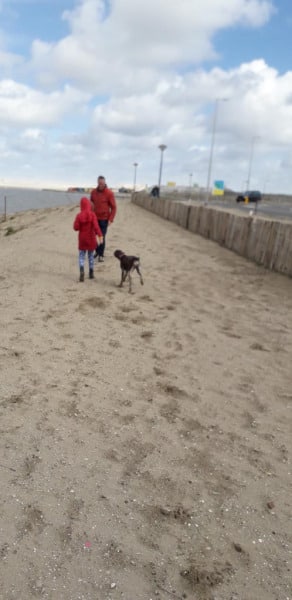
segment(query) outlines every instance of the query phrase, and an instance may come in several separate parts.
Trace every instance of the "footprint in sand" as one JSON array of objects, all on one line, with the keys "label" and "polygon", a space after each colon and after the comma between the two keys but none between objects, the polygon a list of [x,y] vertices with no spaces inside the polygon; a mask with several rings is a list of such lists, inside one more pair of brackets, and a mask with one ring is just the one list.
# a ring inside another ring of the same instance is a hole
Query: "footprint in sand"
[{"label": "footprint in sand", "polygon": [[265,454],[263,452],[256,448],[247,448],[247,459],[250,465],[256,468],[257,470],[266,475],[266,473],[273,473],[274,475],[274,471],[272,466],[270,462],[265,458]]},{"label": "footprint in sand", "polygon": [[25,458],[23,466],[23,474],[25,477],[29,477],[33,474],[36,469],[37,465],[41,462],[41,460],[37,454],[33,454],[30,456]]},{"label": "footprint in sand", "polygon": [[82,312],[87,312],[88,307],[92,308],[105,309],[107,306],[107,304],[103,298],[97,297],[93,297],[87,298],[87,299],[80,303],[78,309]]},{"label": "footprint in sand", "polygon": [[153,367],[154,373],[158,376],[160,376],[165,374],[165,370],[164,370],[157,366],[155,366]]},{"label": "footprint in sand", "polygon": [[184,437],[187,436],[192,435],[190,434],[194,432],[199,433],[197,432],[203,433],[205,432],[207,428],[203,425],[201,423],[198,419],[194,419],[191,417],[187,418],[183,416],[182,420],[184,427],[180,432]]},{"label": "footprint in sand", "polygon": [[69,402],[64,406],[63,406],[62,410],[59,411],[62,416],[66,416],[72,418],[76,418],[80,416],[80,410],[78,409],[77,402],[76,400],[73,400]]},{"label": "footprint in sand", "polygon": [[62,548],[64,548],[70,544],[72,539],[73,530],[71,524],[67,525],[64,525],[58,529],[58,534]]},{"label": "footprint in sand", "polygon": [[150,320],[142,314],[140,314],[135,317],[132,318],[131,321],[133,324],[140,325]]},{"label": "footprint in sand", "polygon": [[23,403],[24,401],[24,397],[20,395],[16,394],[14,394],[11,396],[3,402],[2,402],[1,406],[4,408],[12,407],[15,405],[19,405]]},{"label": "footprint in sand", "polygon": [[119,340],[110,339],[112,340],[109,340],[108,344],[113,348],[120,348],[122,344],[121,343]]},{"label": "footprint in sand", "polygon": [[[106,568],[108,568],[109,563],[117,569],[121,569],[126,570],[131,565],[129,555],[125,556],[123,551],[121,547],[121,544],[114,540],[109,540],[105,545],[102,551],[102,557],[104,561]],[[133,559],[132,562],[133,565]]]},{"label": "footprint in sand", "polygon": [[143,331],[141,334],[141,338],[146,340],[150,340],[153,336],[154,335],[153,331],[149,330],[147,331]]},{"label": "footprint in sand", "polygon": [[127,316],[124,314],[118,313],[117,312],[114,316],[115,319],[122,322],[127,322],[128,320]]},{"label": "footprint in sand", "polygon": [[256,429],[257,427],[257,423],[255,419],[252,414],[248,411],[244,411],[243,415],[242,415],[244,419],[244,428],[250,429],[251,428]]},{"label": "footprint in sand", "polygon": [[142,443],[135,438],[125,440],[123,446],[125,451],[125,455],[124,459],[125,463],[125,468],[123,473],[123,477],[130,477],[136,474],[144,461],[149,455],[153,453],[155,449],[155,445],[150,443]]},{"label": "footprint in sand", "polygon": [[38,507],[28,504],[24,509],[24,522],[20,525],[19,529],[21,537],[31,532],[35,531],[40,534],[45,528],[47,524],[46,524],[43,513]]},{"label": "footprint in sand", "polygon": [[125,313],[129,313],[133,311],[137,310],[137,307],[133,305],[125,305],[127,306],[122,306],[120,310],[121,310],[121,312]]},{"label": "footprint in sand", "polygon": [[153,302],[152,298],[148,295],[144,295],[139,297],[139,301],[148,302]]},{"label": "footprint in sand", "polygon": [[219,327],[220,332],[227,336],[227,337],[237,339],[241,339],[242,336],[239,334],[238,333],[234,333],[233,329],[234,325],[233,323],[228,322]]},{"label": "footprint in sand", "polygon": [[189,396],[187,392],[176,386],[168,383],[164,383],[162,382],[158,384],[159,388],[166,394],[178,399],[185,398]]},{"label": "footprint in sand", "polygon": [[171,311],[175,311],[177,307],[177,304],[170,304],[166,306],[166,310]]},{"label": "footprint in sand", "polygon": [[168,422],[169,423],[175,423],[179,415],[180,411],[177,400],[173,399],[172,397],[169,401],[160,408],[160,415],[165,418]]},{"label": "footprint in sand", "polygon": [[80,515],[81,509],[82,509],[84,505],[84,501],[81,499],[74,498],[69,501],[69,502],[67,510],[67,514],[70,521],[76,520]]},{"label": "footprint in sand", "polygon": [[200,564],[193,560],[186,568],[181,570],[181,575],[188,583],[191,589],[200,597],[209,598],[209,589],[214,590],[215,587],[222,584],[227,579],[228,581],[234,571],[234,570],[231,564],[227,562],[223,564],[218,562],[211,563],[210,559],[206,560],[202,559]]},{"label": "footprint in sand", "polygon": [[269,352],[270,351],[263,347],[264,346],[260,343],[256,342],[252,344],[251,344],[250,348],[253,350],[265,352]]},{"label": "footprint in sand", "polygon": [[119,416],[119,420],[125,425],[129,425],[132,424],[136,417],[136,415],[132,414],[126,414],[128,415]]}]

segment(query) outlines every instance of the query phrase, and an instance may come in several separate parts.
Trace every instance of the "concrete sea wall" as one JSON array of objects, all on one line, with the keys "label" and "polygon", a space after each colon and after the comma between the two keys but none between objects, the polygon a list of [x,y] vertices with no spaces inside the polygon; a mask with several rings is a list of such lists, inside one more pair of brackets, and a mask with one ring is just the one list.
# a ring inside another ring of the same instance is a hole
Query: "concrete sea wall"
[{"label": "concrete sea wall", "polygon": [[194,233],[199,234],[214,241],[227,248],[267,268],[292,277],[292,223],[265,219],[261,217],[256,217],[211,207],[192,205],[188,203],[177,202],[168,198],[154,198],[142,192],[132,195],[132,202]]}]

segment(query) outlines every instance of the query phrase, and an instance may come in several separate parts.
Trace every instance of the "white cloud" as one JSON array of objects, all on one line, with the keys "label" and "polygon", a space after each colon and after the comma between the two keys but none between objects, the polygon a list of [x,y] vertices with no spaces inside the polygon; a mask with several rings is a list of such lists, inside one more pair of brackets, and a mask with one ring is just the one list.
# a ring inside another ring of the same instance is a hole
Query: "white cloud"
[{"label": "white cloud", "polygon": [[284,143],[292,140],[292,72],[281,75],[262,60],[257,60],[230,70],[216,68],[208,72],[201,70],[185,75],[168,76],[148,94],[130,95],[124,98],[113,98],[105,104],[97,106],[93,114],[92,123],[93,130],[97,132],[101,130],[134,137],[164,135],[166,141],[170,137],[174,140],[181,137],[185,146],[190,138],[203,139],[210,125],[210,119],[205,110],[206,103],[214,102],[217,96],[228,99],[228,103],[220,103],[217,127],[219,134],[225,133],[232,138],[250,139],[255,132],[269,142]]},{"label": "white cloud", "polygon": [[[251,139],[255,134],[261,138],[256,144],[254,177],[260,186],[269,173],[274,171],[275,184],[289,186],[290,147],[292,143],[292,72],[280,74],[260,57],[231,69],[215,68],[207,69],[204,62],[216,56],[215,34],[232,26],[259,27],[267,23],[274,11],[272,2],[260,0],[149,0],[145,3],[129,0],[112,0],[110,13],[102,0],[79,0],[73,10],[63,12],[63,19],[68,28],[68,35],[56,41],[32,40],[30,60],[26,64],[25,75],[30,77],[30,84],[21,83],[12,77],[0,80],[0,154],[9,170],[11,156],[31,167],[55,181],[62,181],[69,185],[94,183],[98,172],[105,172],[113,184],[131,180],[133,161],[139,161],[138,179],[151,184],[157,177],[159,154],[157,147],[162,141],[167,144],[164,172],[167,179],[185,183],[190,172],[203,185],[206,181],[214,103],[216,97],[229,97],[229,102],[219,104],[214,161],[214,177],[222,177],[237,188],[246,177]],[[10,70],[23,58],[5,51],[5,44],[0,57]],[[11,133],[17,129],[19,133],[16,140]]]},{"label": "white cloud", "polygon": [[52,92],[47,94],[11,80],[2,80],[0,83],[0,125],[10,125],[14,127],[23,126],[45,125],[50,126],[59,122],[68,112],[79,110],[89,98],[88,95],[71,87],[66,85],[63,90]]},{"label": "white cloud", "polygon": [[39,40],[34,41],[32,45],[32,66],[37,72],[43,84],[52,85],[64,78],[86,87],[93,92],[101,92],[118,88],[119,84],[129,77],[134,85],[133,72],[139,79],[139,72],[142,68],[147,76],[146,86],[156,81],[162,70],[169,70],[185,64],[195,64],[215,56],[215,51],[212,45],[212,36],[221,29],[240,24],[259,26],[267,22],[273,11],[272,2],[265,0],[197,0],[148,0],[146,4],[132,0],[112,0],[110,14],[105,16],[105,3],[101,0],[79,0],[76,8],[63,14],[71,29],[71,34],[56,43],[45,43]]},{"label": "white cloud", "polygon": [[24,61],[22,57],[17,55],[16,54],[3,51],[0,50],[0,66],[2,73],[4,73],[9,76],[13,71],[14,68],[20,66],[24,63]]}]

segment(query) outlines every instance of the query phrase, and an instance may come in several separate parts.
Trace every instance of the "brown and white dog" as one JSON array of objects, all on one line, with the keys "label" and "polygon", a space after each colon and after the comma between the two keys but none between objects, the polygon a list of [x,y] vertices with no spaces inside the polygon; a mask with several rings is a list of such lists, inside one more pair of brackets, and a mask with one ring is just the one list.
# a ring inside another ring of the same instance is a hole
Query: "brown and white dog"
[{"label": "brown and white dog", "polygon": [[132,290],[132,279],[131,275],[136,270],[140,278],[141,285],[145,284],[144,283],[140,269],[140,258],[136,256],[127,256],[123,251],[119,250],[115,250],[114,255],[120,262],[121,272],[121,279],[119,287],[122,287],[127,277],[129,281],[129,294]]}]

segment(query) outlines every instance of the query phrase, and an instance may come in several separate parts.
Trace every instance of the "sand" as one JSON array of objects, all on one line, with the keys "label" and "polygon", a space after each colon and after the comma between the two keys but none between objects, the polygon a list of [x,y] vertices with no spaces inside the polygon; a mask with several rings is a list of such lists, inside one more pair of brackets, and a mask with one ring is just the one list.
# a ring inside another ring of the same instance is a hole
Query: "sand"
[{"label": "sand", "polygon": [[[291,600],[291,463],[292,337],[292,280],[267,271],[122,199],[116,220],[109,232],[105,264],[96,265],[95,280],[78,283],[77,236],[72,227],[76,206],[23,213],[0,225],[1,272],[0,277],[1,339],[0,343],[1,485],[0,598],[4,600],[46,598],[53,600],[162,600],[187,598],[193,600]],[[140,255],[145,284],[134,278],[133,294],[117,287],[120,277],[119,264],[112,254],[116,248]],[[12,226],[11,235],[3,235]]]}]

